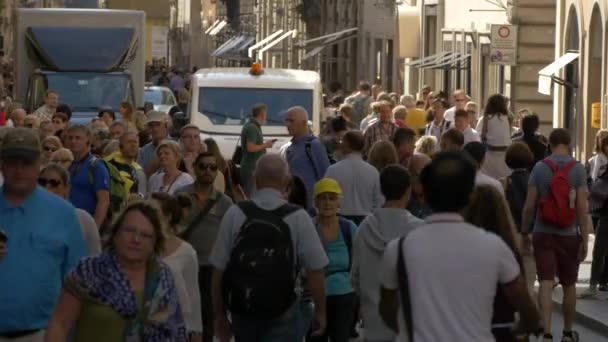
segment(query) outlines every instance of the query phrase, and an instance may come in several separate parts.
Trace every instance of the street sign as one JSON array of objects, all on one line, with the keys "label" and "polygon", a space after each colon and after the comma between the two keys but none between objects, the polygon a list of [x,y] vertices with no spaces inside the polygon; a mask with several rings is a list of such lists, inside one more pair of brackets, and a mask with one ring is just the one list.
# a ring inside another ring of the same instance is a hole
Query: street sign
[{"label": "street sign", "polygon": [[517,45],[518,25],[501,25],[491,24],[490,60],[492,64],[507,65],[513,66],[517,64]]}]

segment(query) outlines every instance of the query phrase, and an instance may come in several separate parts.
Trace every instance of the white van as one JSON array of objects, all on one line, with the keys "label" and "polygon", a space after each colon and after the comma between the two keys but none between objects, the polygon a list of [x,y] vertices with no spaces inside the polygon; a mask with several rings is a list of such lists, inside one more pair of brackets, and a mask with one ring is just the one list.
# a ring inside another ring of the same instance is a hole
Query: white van
[{"label": "white van", "polygon": [[313,132],[318,135],[320,128],[320,114],[322,107],[322,90],[319,73],[311,71],[280,69],[267,69],[259,76],[251,75],[248,68],[216,68],[200,70],[192,76],[191,87],[191,100],[189,110],[190,123],[196,125],[204,138],[210,137],[216,140],[224,157],[230,159],[240,138],[242,127],[249,119],[254,105],[263,102],[268,108],[267,121],[262,127],[265,140],[278,139],[271,152],[278,152],[280,147],[290,140],[285,124],[286,110],[293,106],[301,106],[307,109]]}]

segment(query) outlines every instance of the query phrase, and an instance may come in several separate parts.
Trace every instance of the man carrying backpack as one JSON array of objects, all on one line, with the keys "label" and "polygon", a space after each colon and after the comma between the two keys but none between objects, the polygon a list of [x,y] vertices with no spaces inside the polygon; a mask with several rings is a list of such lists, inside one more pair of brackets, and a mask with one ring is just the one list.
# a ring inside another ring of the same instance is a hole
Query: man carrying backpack
[{"label": "man carrying backpack", "polygon": [[104,166],[102,162],[95,162],[96,158],[91,153],[91,132],[86,126],[80,125],[74,125],[69,128],[67,132],[67,146],[71,151],[74,157],[74,160],[69,168],[71,184],[69,198],[70,202],[77,208],[85,210],[94,217],[97,227],[101,227],[107,217],[110,206],[110,175],[108,169]]},{"label": "man carrying backpack", "polygon": [[[578,334],[571,330],[576,313],[576,285],[579,264],[586,256],[590,220],[588,212],[586,175],[584,167],[570,156],[571,137],[566,129],[554,129],[550,135],[549,142],[553,154],[535,165],[531,173],[522,218],[522,230],[524,249],[529,251],[532,243],[540,283],[539,300],[544,329],[544,341],[552,341],[551,319],[552,309],[552,291],[556,275],[563,288],[563,305],[564,327],[562,342],[578,341]],[[533,235],[531,240],[529,228],[533,222]]]},{"label": "man carrying backpack", "polygon": [[[289,177],[287,163],[277,154],[266,154],[259,159],[255,171],[255,178],[258,191],[254,194],[251,201],[245,201],[231,207],[226,213],[221,223],[219,232],[208,261],[214,268],[212,279],[212,296],[215,315],[215,333],[221,342],[229,342],[233,334],[236,342],[261,341],[296,341],[298,336],[299,302],[295,290],[296,276],[301,269],[305,270],[308,290],[312,293],[315,310],[313,325],[313,336],[322,335],[326,325],[324,269],[329,262],[311,219],[303,209],[290,205],[283,199],[282,194],[288,183]],[[226,316],[230,312],[230,322]]]}]

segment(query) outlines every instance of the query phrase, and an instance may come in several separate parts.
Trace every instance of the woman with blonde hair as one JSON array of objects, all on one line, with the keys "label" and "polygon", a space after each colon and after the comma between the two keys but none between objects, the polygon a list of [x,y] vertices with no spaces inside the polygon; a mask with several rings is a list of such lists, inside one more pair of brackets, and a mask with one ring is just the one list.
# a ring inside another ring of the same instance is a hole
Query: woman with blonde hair
[{"label": "woman with blonde hair", "polygon": [[170,140],[163,140],[156,149],[156,153],[161,167],[164,171],[153,175],[150,179],[148,189],[150,193],[161,192],[165,192],[172,195],[175,191],[183,186],[191,184],[195,181],[192,176],[185,172],[180,171],[178,167],[182,157],[182,153],[181,148],[177,142]]},{"label": "woman with blonde hair", "polygon": [[48,136],[42,140],[41,144],[42,148],[41,160],[43,166],[48,164],[50,162],[52,154],[58,150],[63,147],[60,139],[56,136]]},{"label": "woman with blonde hair", "polygon": [[59,148],[59,149],[52,153],[49,160],[50,163],[55,163],[60,165],[66,169],[67,171],[71,165],[74,159],[72,152],[69,149],[65,148]]},{"label": "woman with blonde hair", "polygon": [[165,242],[159,210],[148,202],[136,202],[128,206],[119,216],[111,228],[107,249],[100,255],[83,259],[67,277],[56,307],[47,329],[45,342],[64,342],[70,335],[73,342],[132,341],[161,342],[167,341],[184,342],[188,341],[185,323],[180,309],[178,295],[171,271],[167,265],[158,259]]},{"label": "woman with blonde hair", "polygon": [[390,141],[386,141],[382,140],[377,142],[373,144],[370,150],[368,155],[367,162],[376,168],[380,172],[387,166],[393,164],[397,164],[399,161],[397,152],[394,145]]},{"label": "woman with blonde hair", "polygon": [[[515,235],[515,228],[509,207],[503,195],[491,185],[480,185],[475,188],[472,199],[469,205],[464,211],[463,215],[466,221],[489,232],[496,234],[506,243],[515,255],[520,267],[520,274],[525,274],[519,246],[516,242]],[[494,311],[492,322],[492,332],[497,342],[512,342],[516,340],[512,330],[515,324],[515,311],[501,286],[497,286],[496,295],[494,302]]]},{"label": "woman with blonde hair", "polygon": [[431,158],[438,150],[438,145],[437,140],[435,136],[423,136],[415,143],[415,153],[425,154]]}]

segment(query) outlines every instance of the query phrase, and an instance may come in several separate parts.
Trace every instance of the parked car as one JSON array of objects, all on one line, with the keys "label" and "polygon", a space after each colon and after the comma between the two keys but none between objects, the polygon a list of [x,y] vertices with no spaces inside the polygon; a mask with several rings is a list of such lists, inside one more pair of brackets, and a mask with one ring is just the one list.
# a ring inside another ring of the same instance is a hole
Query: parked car
[{"label": "parked car", "polygon": [[177,101],[173,93],[169,88],[160,86],[146,86],[144,98],[145,98],[145,102],[149,102],[153,104],[154,110],[163,112],[168,113],[172,107],[177,106]]}]

